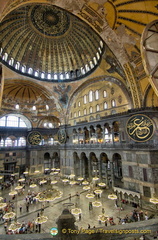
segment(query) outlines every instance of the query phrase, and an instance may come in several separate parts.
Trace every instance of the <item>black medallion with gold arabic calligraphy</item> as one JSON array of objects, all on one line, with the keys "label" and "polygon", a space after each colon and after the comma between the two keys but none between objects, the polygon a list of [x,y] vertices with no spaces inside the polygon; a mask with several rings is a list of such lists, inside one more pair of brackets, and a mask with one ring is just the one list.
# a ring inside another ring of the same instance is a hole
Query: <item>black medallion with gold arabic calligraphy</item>
[{"label": "black medallion with gold arabic calligraphy", "polygon": [[39,145],[40,141],[41,143],[42,137],[40,133],[36,131],[31,131],[33,132],[30,132],[27,138],[29,144],[34,145]]},{"label": "black medallion with gold arabic calligraphy", "polygon": [[148,116],[141,114],[136,114],[138,115],[133,115],[128,121],[126,126],[126,130],[128,134],[131,139],[137,142],[143,142],[147,141],[153,136],[154,130],[154,126],[153,122]]}]

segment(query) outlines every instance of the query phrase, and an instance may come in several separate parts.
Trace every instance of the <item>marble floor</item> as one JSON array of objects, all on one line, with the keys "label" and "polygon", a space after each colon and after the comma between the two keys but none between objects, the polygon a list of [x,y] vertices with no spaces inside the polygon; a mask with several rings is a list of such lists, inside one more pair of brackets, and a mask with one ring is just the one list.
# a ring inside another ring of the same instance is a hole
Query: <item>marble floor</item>
[{"label": "marble floor", "polygon": [[[26,186],[23,195],[18,195],[13,201],[12,196],[9,196],[9,192],[15,189],[17,183],[11,188],[13,189],[4,190],[0,192],[0,196],[7,199],[7,201],[14,202],[15,210],[17,216],[18,222],[22,223],[30,221],[34,221],[37,217],[38,213],[40,213],[42,207],[44,210],[43,214],[48,217],[48,222],[41,224],[41,232],[45,233],[49,233],[51,228],[57,227],[56,221],[62,212],[65,207],[69,208],[70,210],[76,207],[81,208],[82,211],[81,216],[81,220],[77,215],[75,225],[80,229],[81,227],[85,229],[88,228],[88,223],[91,227],[98,227],[105,226],[105,224],[98,221],[98,215],[102,214],[102,207],[105,211],[105,215],[109,217],[113,217],[115,223],[118,224],[119,222],[119,218],[124,218],[127,214],[130,219],[132,212],[134,209],[131,204],[123,204],[123,210],[120,209],[120,203],[118,200],[118,207],[115,206],[115,200],[108,199],[108,195],[111,193],[111,189],[102,189],[103,191],[99,199],[95,197],[94,199],[90,199],[86,198],[87,191],[83,190],[83,185],[75,185],[71,186],[68,184],[64,184],[59,178],[57,184],[53,185],[54,188],[60,190],[62,193],[62,197],[52,202],[46,203],[41,202],[35,203],[29,205],[29,210],[27,213],[25,196],[30,192],[29,186]],[[89,211],[89,202],[97,201],[96,200],[101,202],[102,206],[98,207],[93,207],[93,209]],[[34,192],[40,192],[48,188],[47,184],[44,184],[33,189]],[[5,234],[4,224],[2,220],[0,222],[0,234]],[[77,191],[80,196],[76,196]],[[20,205],[22,209],[20,213]],[[71,193],[71,198],[69,197]],[[147,213],[150,215],[150,212]]]}]

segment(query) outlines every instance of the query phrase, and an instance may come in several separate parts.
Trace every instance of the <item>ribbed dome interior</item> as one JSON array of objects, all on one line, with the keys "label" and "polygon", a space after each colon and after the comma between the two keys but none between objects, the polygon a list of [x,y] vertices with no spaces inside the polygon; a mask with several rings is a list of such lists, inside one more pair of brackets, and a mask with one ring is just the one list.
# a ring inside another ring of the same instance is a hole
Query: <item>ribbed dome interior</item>
[{"label": "ribbed dome interior", "polygon": [[1,24],[1,35],[2,43],[1,52],[2,62],[9,67],[25,75],[42,80],[53,81],[71,81],[80,79],[94,71],[100,62],[104,49],[104,45],[99,35],[83,21],[65,10],[53,5],[38,4],[29,4],[31,5],[24,6],[13,11],[4,18]]}]

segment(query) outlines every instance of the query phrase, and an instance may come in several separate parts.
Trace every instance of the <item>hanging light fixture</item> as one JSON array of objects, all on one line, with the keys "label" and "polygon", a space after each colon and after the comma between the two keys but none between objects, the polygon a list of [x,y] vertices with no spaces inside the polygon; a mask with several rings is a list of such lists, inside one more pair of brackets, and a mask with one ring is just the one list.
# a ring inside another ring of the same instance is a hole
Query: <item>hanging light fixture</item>
[{"label": "hanging light fixture", "polygon": [[158,198],[153,197],[155,198],[150,198],[150,202],[154,204],[158,204]]},{"label": "hanging light fixture", "polygon": [[74,215],[78,215],[82,213],[81,209],[79,208],[75,208],[71,210],[71,213]]},{"label": "hanging light fixture", "polygon": [[37,187],[37,185],[36,184],[32,184],[28,187],[33,188]]},{"label": "hanging light fixture", "polygon": [[87,185],[83,187],[83,190],[90,190],[90,186]]},{"label": "hanging light fixture", "polygon": [[101,187],[105,187],[107,185],[103,182],[101,182],[97,184],[99,185],[97,186]]},{"label": "hanging light fixture", "polygon": [[109,194],[111,195],[108,195],[108,199],[115,200],[117,199],[117,195],[113,194]]},{"label": "hanging light fixture", "polygon": [[85,181],[82,182],[82,185],[89,185],[89,182],[85,180]]},{"label": "hanging light fixture", "polygon": [[98,207],[102,206],[102,203],[98,201],[94,201],[96,202],[92,202],[93,207]]},{"label": "hanging light fixture", "polygon": [[20,229],[22,225],[22,224],[16,221],[14,223],[10,223],[12,224],[8,227],[8,231],[9,230],[14,232]]},{"label": "hanging light fixture", "polygon": [[47,222],[48,218],[49,217],[45,216],[42,215],[40,216],[35,219],[35,223],[38,224],[42,224]]},{"label": "hanging light fixture", "polygon": [[86,198],[90,198],[90,199],[95,197],[95,195],[91,193],[88,193],[86,196]]},{"label": "hanging light fixture", "polygon": [[15,190],[20,190],[24,187],[19,185],[15,187]]},{"label": "hanging light fixture", "polygon": [[98,218],[99,221],[103,222],[107,221],[109,217],[108,217],[104,215],[99,215]]}]

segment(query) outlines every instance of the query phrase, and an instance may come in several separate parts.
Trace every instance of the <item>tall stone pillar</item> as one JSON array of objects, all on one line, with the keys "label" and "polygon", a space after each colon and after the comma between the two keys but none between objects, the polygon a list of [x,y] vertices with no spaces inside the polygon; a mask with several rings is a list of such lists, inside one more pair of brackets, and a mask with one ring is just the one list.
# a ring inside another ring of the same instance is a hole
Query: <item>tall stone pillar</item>
[{"label": "tall stone pillar", "polygon": [[81,158],[80,161],[80,176],[83,177],[83,163]]},{"label": "tall stone pillar", "polygon": [[106,186],[109,186],[108,177],[108,171],[107,162],[105,165],[106,180]]},{"label": "tall stone pillar", "polygon": [[2,68],[2,64],[0,64],[0,108],[1,110],[2,102],[3,93],[4,85],[4,80]]},{"label": "tall stone pillar", "polygon": [[91,159],[88,159],[88,167],[89,179],[91,182],[92,178],[92,174],[91,163]]},{"label": "tall stone pillar", "polygon": [[100,160],[99,159],[98,163],[99,177],[100,181],[102,181],[102,164],[101,166],[102,161]]},{"label": "tall stone pillar", "polygon": [[111,179],[112,189],[114,186],[114,165],[112,161],[110,162],[111,172]]}]

